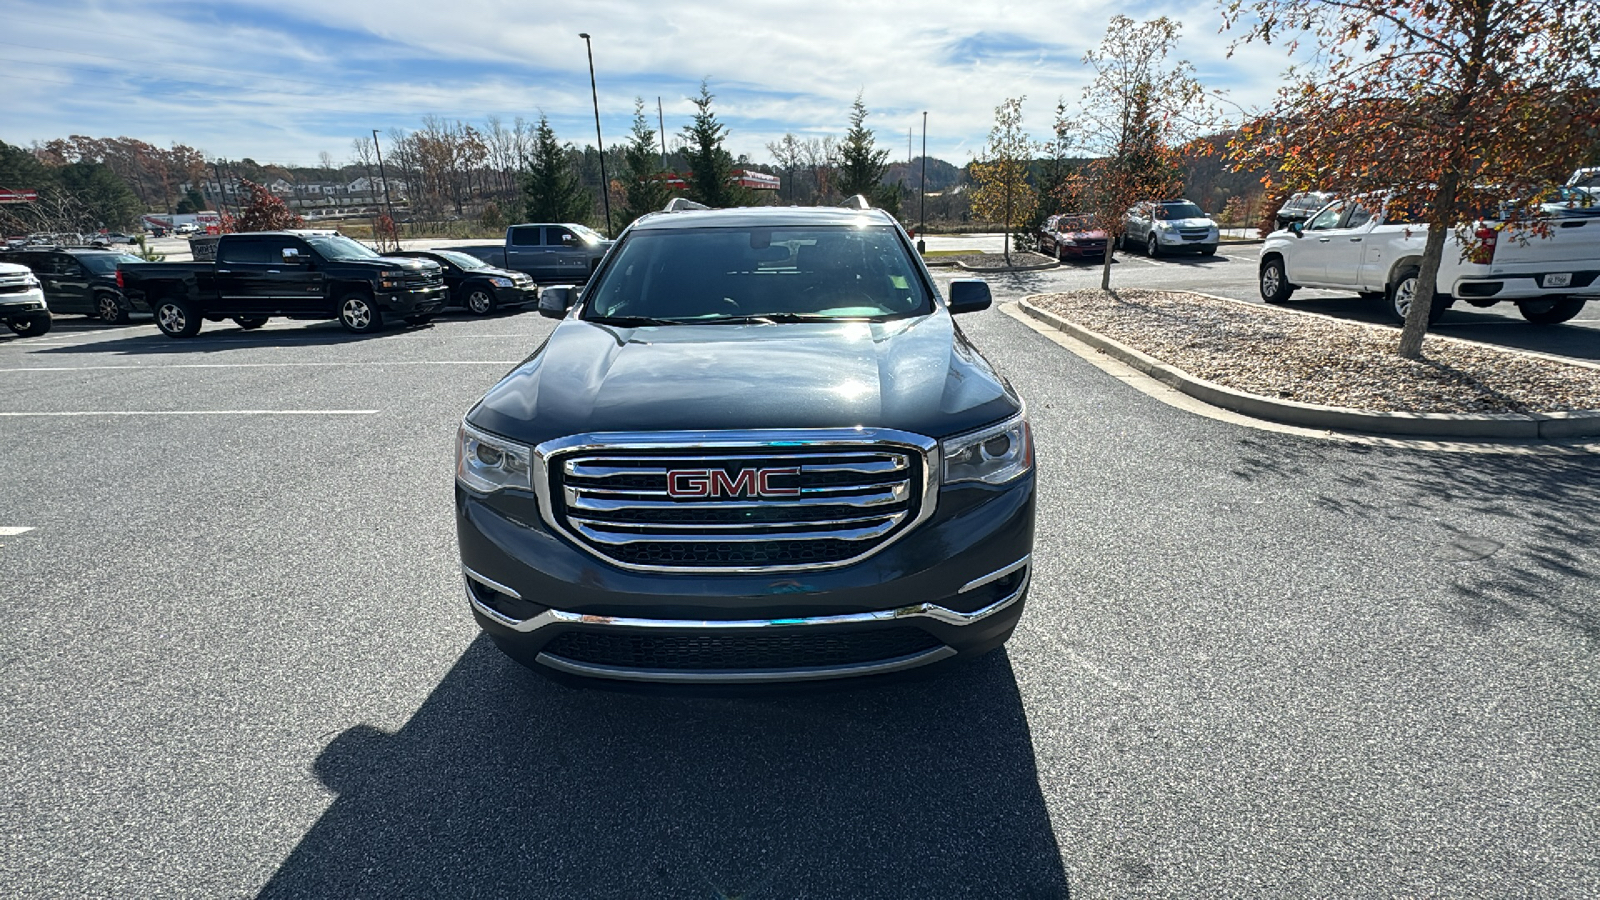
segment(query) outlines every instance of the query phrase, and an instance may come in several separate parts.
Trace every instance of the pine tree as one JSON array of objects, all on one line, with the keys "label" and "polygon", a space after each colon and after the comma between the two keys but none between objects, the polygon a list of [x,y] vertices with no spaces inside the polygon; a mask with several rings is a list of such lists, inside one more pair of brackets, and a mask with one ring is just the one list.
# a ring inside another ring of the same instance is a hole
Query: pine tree
[{"label": "pine tree", "polygon": [[642,215],[662,210],[671,195],[671,191],[662,179],[663,172],[656,142],[656,131],[650,127],[642,98],[636,98],[636,107],[630,139],[625,148],[625,202],[621,211],[620,225],[625,228]]},{"label": "pine tree", "polygon": [[523,220],[534,222],[564,222],[587,223],[593,216],[594,200],[583,190],[568,153],[558,140],[545,115],[541,115],[535,133],[532,159],[522,178]]},{"label": "pine tree", "polygon": [[698,107],[691,124],[684,127],[684,136],[687,142],[686,155],[691,170],[687,176],[689,198],[715,208],[749,205],[750,197],[747,190],[731,182],[733,159],[723,146],[728,128],[717,121],[710,107],[715,96],[709,92],[708,83],[702,82],[700,96],[691,100]]},{"label": "pine tree", "polygon": [[[839,190],[847,197],[859,194],[878,205],[890,194],[882,188],[881,180],[887,169],[888,150],[874,150],[875,135],[864,123],[869,113],[865,107],[862,95],[858,93],[850,118],[850,126],[840,147]],[[896,192],[894,199],[899,200]]]}]

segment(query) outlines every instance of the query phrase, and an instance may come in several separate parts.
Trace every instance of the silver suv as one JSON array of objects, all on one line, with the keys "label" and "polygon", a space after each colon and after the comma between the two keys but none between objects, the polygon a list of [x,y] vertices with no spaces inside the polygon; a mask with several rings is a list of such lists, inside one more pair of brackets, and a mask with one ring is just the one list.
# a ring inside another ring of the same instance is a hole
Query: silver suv
[{"label": "silver suv", "polygon": [[1121,249],[1142,249],[1152,258],[1174,252],[1194,250],[1203,255],[1215,255],[1220,241],[1218,224],[1190,200],[1179,199],[1156,202],[1143,202],[1135,205],[1124,215],[1124,232],[1121,239]]}]

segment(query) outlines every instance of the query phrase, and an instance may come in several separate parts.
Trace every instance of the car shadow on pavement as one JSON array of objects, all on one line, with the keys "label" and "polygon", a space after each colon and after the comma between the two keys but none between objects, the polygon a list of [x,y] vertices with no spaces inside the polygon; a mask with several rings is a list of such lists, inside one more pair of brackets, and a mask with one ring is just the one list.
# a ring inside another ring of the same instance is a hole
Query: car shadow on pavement
[{"label": "car shadow on pavement", "polygon": [[424,330],[432,326],[392,326],[371,334],[352,334],[335,323],[319,323],[298,327],[245,330],[231,323],[210,323],[195,337],[183,339],[169,338],[145,322],[147,330],[127,336],[67,345],[41,345],[36,352],[43,354],[99,354],[132,355],[208,353],[262,347],[294,346],[299,347],[329,346],[379,340]]},{"label": "car shadow on pavement", "polygon": [[1323,491],[1311,499],[1319,508],[1336,515],[1359,518],[1382,526],[1396,541],[1427,558],[1417,577],[1443,580],[1450,588],[1442,611],[1474,631],[1486,632],[1517,623],[1533,629],[1555,629],[1575,635],[1591,648],[1600,649],[1600,593],[1592,588],[1600,572],[1600,454],[1582,451],[1536,455],[1479,454],[1344,447],[1314,447],[1289,459],[1263,441],[1246,437],[1234,476],[1247,482],[1298,483],[1313,471],[1337,471],[1342,492]]},{"label": "car shadow on pavement", "polygon": [[538,677],[505,658],[481,635],[407,724],[394,734],[359,725],[336,737],[315,761],[315,774],[339,796],[266,885],[260,897],[510,896],[623,898],[954,897],[1067,898],[1067,878],[1038,783],[1028,725],[1005,651],[921,678],[816,692],[716,697],[569,687]]}]

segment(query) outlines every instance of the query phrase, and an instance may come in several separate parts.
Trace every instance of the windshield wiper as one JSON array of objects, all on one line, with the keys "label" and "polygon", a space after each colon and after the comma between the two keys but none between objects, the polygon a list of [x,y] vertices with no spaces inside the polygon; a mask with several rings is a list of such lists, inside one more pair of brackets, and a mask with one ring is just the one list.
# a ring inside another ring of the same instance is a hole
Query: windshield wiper
[{"label": "windshield wiper", "polygon": [[686,324],[685,320],[656,318],[640,316],[616,316],[614,317],[601,317],[589,318],[584,320],[595,324],[610,325],[620,327],[640,327],[677,325]]}]

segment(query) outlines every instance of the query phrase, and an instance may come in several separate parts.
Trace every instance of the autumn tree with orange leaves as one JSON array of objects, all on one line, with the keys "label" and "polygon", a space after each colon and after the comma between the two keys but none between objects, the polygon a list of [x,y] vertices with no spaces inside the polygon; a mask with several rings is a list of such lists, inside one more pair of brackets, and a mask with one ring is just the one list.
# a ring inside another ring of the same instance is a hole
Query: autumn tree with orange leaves
[{"label": "autumn tree with orange leaves", "polygon": [[1125,232],[1123,214],[1137,202],[1167,200],[1181,188],[1182,173],[1176,148],[1214,123],[1214,109],[1187,61],[1168,61],[1180,35],[1181,24],[1164,17],[1141,23],[1119,14],[1111,19],[1101,44],[1083,58],[1095,75],[1084,91],[1081,116],[1082,146],[1097,156],[1080,182],[1069,185],[1108,237],[1102,268],[1101,288],[1108,291],[1114,250]]},{"label": "autumn tree with orange leaves", "polygon": [[1315,51],[1308,65],[1289,69],[1288,82],[1266,115],[1241,131],[1233,146],[1241,164],[1269,170],[1269,191],[1314,188],[1349,195],[1392,190],[1391,205],[1422,211],[1428,236],[1398,349],[1402,358],[1420,358],[1448,233],[1455,231],[1466,254],[1476,247],[1470,210],[1506,209],[1500,228],[1512,230],[1517,239],[1540,240],[1543,224],[1531,218],[1529,200],[1559,184],[1600,138],[1600,70],[1594,45],[1600,30],[1600,6],[1590,0],[1224,0],[1226,26],[1244,33],[1234,44],[1281,42],[1292,51],[1305,44]]}]

